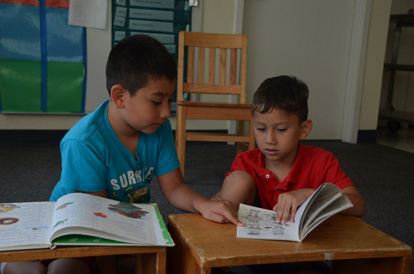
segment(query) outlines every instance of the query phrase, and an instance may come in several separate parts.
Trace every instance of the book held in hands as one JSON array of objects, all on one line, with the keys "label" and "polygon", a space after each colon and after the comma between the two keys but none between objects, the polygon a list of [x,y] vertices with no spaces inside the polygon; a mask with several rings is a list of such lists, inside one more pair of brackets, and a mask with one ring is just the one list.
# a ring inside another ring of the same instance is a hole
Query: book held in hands
[{"label": "book held in hands", "polygon": [[156,204],[135,204],[127,203],[82,193],[72,193],[62,197],[55,202],[0,203],[0,251],[46,248],[53,248],[60,245],[69,246],[78,246],[82,245],[95,246],[175,246],[169,234]]},{"label": "book held in hands", "polygon": [[276,212],[271,210],[240,204],[238,215],[239,221],[246,223],[245,227],[237,226],[237,238],[261,239],[268,240],[281,240],[302,242],[305,237],[315,228],[325,220],[335,214],[353,206],[347,196],[343,193],[339,187],[331,183],[323,183],[298,209],[295,218],[295,222],[280,223],[276,222]]}]

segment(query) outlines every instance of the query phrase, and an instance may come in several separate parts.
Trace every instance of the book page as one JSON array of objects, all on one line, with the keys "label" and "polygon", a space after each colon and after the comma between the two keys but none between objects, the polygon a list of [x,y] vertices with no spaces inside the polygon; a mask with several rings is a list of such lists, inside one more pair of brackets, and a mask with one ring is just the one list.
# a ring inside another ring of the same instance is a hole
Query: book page
[{"label": "book page", "polygon": [[341,190],[339,187],[331,183],[323,183],[315,191],[301,206],[299,209],[296,218],[300,213],[299,231],[301,235],[304,228],[315,216],[318,212],[324,208],[331,202],[337,198],[342,195]]},{"label": "book page", "polygon": [[[67,235],[61,236],[53,240],[53,244],[57,246],[61,245],[68,246],[82,246],[86,245],[93,246],[91,245],[108,246],[125,246],[129,245],[138,246],[146,246],[151,245],[143,242],[141,243],[130,243],[102,238],[93,236],[82,235],[76,234]],[[167,229],[156,204],[144,204],[152,207],[151,211],[154,210],[154,216],[158,216],[158,218],[153,218],[155,233],[157,241],[156,245],[161,246],[173,246],[175,245]]]},{"label": "book page", "polygon": [[238,219],[247,225],[244,227],[237,226],[237,238],[263,239],[270,240],[275,240],[298,241],[298,232],[296,224],[291,222],[287,222],[284,224],[276,222],[276,212],[243,204],[240,204],[238,215]]},{"label": "book page", "polygon": [[302,229],[304,230],[313,220],[313,219],[317,217],[319,213],[327,207],[333,202],[337,199],[344,195],[343,194],[340,190],[339,192],[331,193],[330,193],[326,195],[318,195],[316,198],[309,207],[307,213],[304,217],[302,223]]},{"label": "book page", "polygon": [[63,235],[74,234],[80,234],[100,237],[125,242],[136,243],[157,244],[157,240],[154,231],[152,217],[154,213],[153,206],[142,204],[130,204],[82,193],[73,193],[61,197],[56,204],[55,213],[55,218],[53,221],[53,235],[52,239]]},{"label": "book page", "polygon": [[157,237],[159,246],[160,245],[171,246],[175,246],[175,245],[161,215],[158,208],[157,204],[154,204],[154,210],[156,214],[153,216],[157,216],[156,218],[154,217],[153,219],[154,223],[155,233]]},{"label": "book page", "polygon": [[344,210],[353,206],[351,202],[347,196],[343,195],[338,198],[325,207],[324,209],[319,212],[317,216],[306,225],[303,230],[303,238],[317,226],[328,218]]},{"label": "book page", "polygon": [[49,238],[51,227],[54,203],[50,202],[32,202],[30,203],[0,203],[0,250],[14,250],[38,248],[45,248],[50,246]]}]

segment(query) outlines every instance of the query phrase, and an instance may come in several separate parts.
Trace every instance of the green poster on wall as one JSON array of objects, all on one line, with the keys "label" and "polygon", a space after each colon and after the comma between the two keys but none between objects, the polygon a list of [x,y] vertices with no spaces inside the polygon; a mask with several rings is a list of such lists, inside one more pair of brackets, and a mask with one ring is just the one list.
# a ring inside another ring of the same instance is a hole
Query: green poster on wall
[{"label": "green poster on wall", "polygon": [[83,113],[85,104],[86,70],[86,32],[84,28],[68,25],[68,12],[69,0],[58,1],[54,0],[0,0],[0,57],[0,111],[4,113],[9,112],[58,113]]}]

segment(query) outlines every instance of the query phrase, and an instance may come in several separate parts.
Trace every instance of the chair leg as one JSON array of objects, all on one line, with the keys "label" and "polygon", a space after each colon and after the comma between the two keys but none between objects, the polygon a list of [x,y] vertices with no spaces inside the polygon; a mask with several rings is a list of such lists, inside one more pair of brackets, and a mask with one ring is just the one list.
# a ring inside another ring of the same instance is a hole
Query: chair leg
[{"label": "chair leg", "polygon": [[183,178],[184,178],[185,174],[184,172],[185,170],[185,148],[186,144],[185,139],[184,140],[180,147],[179,159],[180,163],[180,167]]},{"label": "chair leg", "polygon": [[185,163],[185,156],[186,134],[186,120],[185,113],[186,109],[182,106],[178,106],[177,110],[176,129],[176,146],[178,158],[180,162],[180,166],[183,177],[184,177]]},{"label": "chair leg", "polygon": [[[254,131],[254,126],[252,120],[250,120],[249,123],[249,133],[250,141],[247,143],[237,143],[237,154],[248,150],[254,149],[256,146]],[[244,124],[241,124],[242,126],[238,128],[243,130],[241,132],[240,129],[238,135],[244,135]]]},{"label": "chair leg", "polygon": [[[244,121],[238,121],[237,125],[238,125],[237,131],[237,135],[242,136],[244,136]],[[239,143],[235,144],[237,145],[237,149],[236,150],[237,154],[241,153],[241,152],[245,151],[245,147],[246,147],[244,143],[239,142]]]},{"label": "chair leg", "polygon": [[249,131],[250,141],[248,145],[248,149],[250,150],[256,148],[256,144],[255,137],[254,126],[253,121],[254,120],[250,119],[249,124]]}]

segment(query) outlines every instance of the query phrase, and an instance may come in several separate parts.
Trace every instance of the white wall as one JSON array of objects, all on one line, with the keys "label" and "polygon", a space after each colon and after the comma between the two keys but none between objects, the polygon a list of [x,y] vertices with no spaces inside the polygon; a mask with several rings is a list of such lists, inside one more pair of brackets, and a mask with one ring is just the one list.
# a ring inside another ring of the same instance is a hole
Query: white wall
[{"label": "white wall", "polygon": [[304,0],[291,1],[289,0],[265,1],[245,0],[245,15],[243,27],[243,32],[248,35],[249,42],[248,59],[248,76],[247,87],[249,94],[248,98],[252,98],[253,92],[264,79],[282,74],[293,75],[304,81],[310,89],[309,108],[309,117],[315,124],[309,139],[341,139],[342,133],[342,121],[344,113],[344,105],[351,40],[354,6],[354,1]]}]

